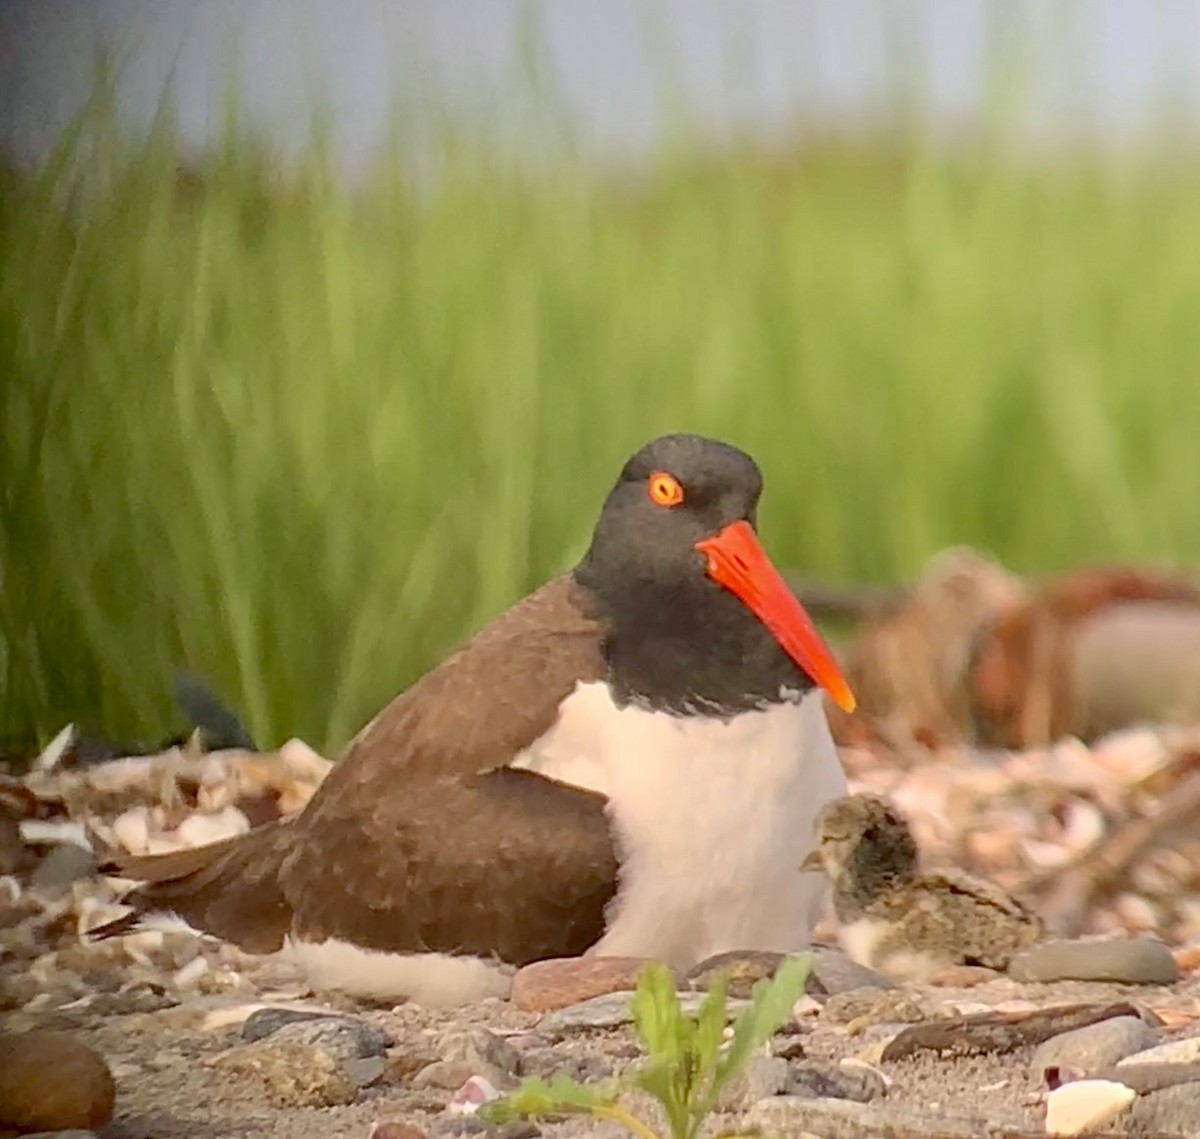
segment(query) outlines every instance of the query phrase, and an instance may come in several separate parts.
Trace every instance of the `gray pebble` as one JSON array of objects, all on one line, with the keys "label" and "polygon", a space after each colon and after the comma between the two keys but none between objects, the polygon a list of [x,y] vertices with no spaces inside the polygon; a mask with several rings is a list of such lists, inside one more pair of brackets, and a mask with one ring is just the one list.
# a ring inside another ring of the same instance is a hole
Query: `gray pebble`
[{"label": "gray pebble", "polygon": [[853,990],[871,987],[879,989],[896,989],[896,984],[891,979],[876,971],[854,961],[843,952],[836,949],[814,949],[812,967],[806,991],[816,999]]},{"label": "gray pebble", "polygon": [[1169,948],[1157,939],[1147,937],[1116,938],[1045,941],[1017,955],[1010,964],[1008,972],[1013,979],[1023,982],[1048,982],[1060,980],[1097,981],[1126,984],[1169,985],[1179,980],[1179,971]]},{"label": "gray pebble", "polygon": [[411,1083],[412,1088],[437,1088],[456,1091],[473,1076],[480,1076],[486,1079],[498,1090],[514,1087],[517,1081],[511,1075],[488,1064],[462,1059],[450,1060],[436,1060],[424,1067],[413,1076]]},{"label": "gray pebble", "polygon": [[[632,1021],[630,1006],[631,992],[623,991],[598,996],[553,1012],[542,1018],[537,1025],[538,1031],[551,1035],[558,1035],[581,1029],[610,1028],[622,1026]],[[706,997],[705,993],[685,992],[679,995],[680,1005],[685,1015],[695,1016]],[[749,1001],[731,998],[727,1003],[727,1016],[731,1020],[748,1005]]]},{"label": "gray pebble", "polygon": [[342,1060],[342,1068],[357,1088],[364,1088],[370,1086],[380,1079],[386,1069],[387,1063],[386,1059],[380,1055],[364,1058],[347,1058]]},{"label": "gray pebble", "polygon": [[518,1074],[521,1069],[522,1055],[508,1041],[483,1027],[472,1027],[464,1031],[451,1032],[443,1038],[437,1049],[438,1059],[450,1061],[461,1060],[475,1065],[479,1068],[488,1067],[510,1074]]},{"label": "gray pebble", "polygon": [[263,1008],[255,1011],[244,1021],[241,1031],[242,1040],[252,1042],[266,1038],[286,1025],[338,1016],[329,1012],[280,1008]]},{"label": "gray pebble", "polygon": [[1118,1066],[1153,1063],[1190,1063],[1200,1060],[1200,1035],[1174,1040],[1128,1056],[1118,1062]]},{"label": "gray pebble", "polygon": [[61,891],[77,880],[94,876],[99,864],[93,853],[74,842],[64,842],[55,844],[37,866],[31,876],[30,883],[33,888],[51,891]]},{"label": "gray pebble", "polygon": [[762,1099],[790,1091],[791,1069],[787,1061],[773,1056],[753,1055],[741,1073],[731,1081],[722,1094],[718,1102],[718,1111],[737,1111],[744,1110]]},{"label": "gray pebble", "polygon": [[347,1017],[328,1017],[284,1025],[273,1033],[270,1038],[273,1042],[292,1042],[317,1047],[339,1060],[364,1059],[383,1056],[394,1041],[387,1033],[363,1021]]},{"label": "gray pebble", "polygon": [[826,1000],[821,1012],[821,1020],[827,1023],[842,1024],[861,1018],[880,1023],[917,1023],[927,1018],[925,1012],[908,996],[901,990],[896,989],[888,990],[875,987],[867,987],[849,990],[832,995]]},{"label": "gray pebble", "polygon": [[1124,1016],[1109,1019],[1049,1038],[1037,1047],[1032,1055],[1031,1068],[1035,1079],[1040,1081],[1048,1068],[1059,1067],[1078,1068],[1087,1074],[1114,1064],[1118,1061],[1152,1045],[1156,1038],[1154,1031],[1138,1017]]},{"label": "gray pebble", "polygon": [[1130,1105],[1126,1116],[1127,1130],[1136,1133],[1135,1128],[1146,1132],[1185,1135],[1195,1135],[1200,1117],[1200,1083],[1192,1082],[1168,1087],[1141,1095]]},{"label": "gray pebble", "polygon": [[886,1094],[887,1086],[882,1075],[869,1067],[844,1068],[826,1063],[806,1062],[796,1065],[792,1070],[788,1090],[790,1095],[808,1098],[826,1098],[843,1099],[861,1103],[867,1103]]}]

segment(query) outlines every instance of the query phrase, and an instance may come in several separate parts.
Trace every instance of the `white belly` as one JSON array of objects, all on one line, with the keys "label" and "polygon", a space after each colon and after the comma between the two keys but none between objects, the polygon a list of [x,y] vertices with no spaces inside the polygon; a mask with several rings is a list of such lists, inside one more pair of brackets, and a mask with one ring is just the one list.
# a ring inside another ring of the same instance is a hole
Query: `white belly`
[{"label": "white belly", "polygon": [[581,683],[564,704],[559,722],[513,764],[607,794],[622,866],[619,890],[608,912],[608,930],[593,950],[602,954],[652,956],[683,969],[711,955],[731,949],[793,951],[805,948],[826,896],[825,878],[798,870],[812,844],[815,815],[826,802],[845,793],[846,781],[829,731],[819,692],[809,692],[802,701],[742,714],[727,722],[614,706],[606,683]]}]

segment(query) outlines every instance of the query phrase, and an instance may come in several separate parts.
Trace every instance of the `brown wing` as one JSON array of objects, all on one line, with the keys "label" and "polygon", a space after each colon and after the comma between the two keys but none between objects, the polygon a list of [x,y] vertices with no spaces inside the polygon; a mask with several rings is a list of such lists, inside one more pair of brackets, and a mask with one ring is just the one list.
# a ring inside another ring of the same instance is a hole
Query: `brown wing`
[{"label": "brown wing", "polygon": [[567,577],[556,578],[517,604],[389,704],[355,737],[299,816],[231,841],[194,851],[180,864],[142,858],[132,870],[152,882],[126,899],[146,911],[166,904],[199,927],[246,946],[250,931],[260,943],[264,910],[280,939],[289,928],[314,941],[331,935],[383,950],[497,953],[508,961],[580,952],[602,932],[604,907],[615,889],[616,864],[602,797],[505,765],[553,724],[561,702],[579,681],[603,678],[602,627],[586,613],[583,592]]}]

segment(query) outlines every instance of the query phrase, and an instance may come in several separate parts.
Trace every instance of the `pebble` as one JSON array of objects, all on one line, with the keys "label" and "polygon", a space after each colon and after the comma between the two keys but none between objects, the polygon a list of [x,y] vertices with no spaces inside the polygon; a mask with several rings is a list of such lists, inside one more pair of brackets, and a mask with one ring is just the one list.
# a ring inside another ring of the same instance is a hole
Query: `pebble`
[{"label": "pebble", "polygon": [[212,1061],[215,1067],[255,1080],[270,1101],[277,1107],[327,1107],[349,1104],[354,1100],[357,1090],[353,1080],[339,1061],[322,1048],[311,1044],[269,1039],[248,1044],[237,1045]]},{"label": "pebble", "polygon": [[[538,1031],[552,1036],[579,1030],[613,1028],[631,1023],[630,1001],[633,994],[627,991],[598,996],[546,1015],[538,1023]],[[685,992],[679,995],[679,1002],[684,1015],[696,1016],[706,994]],[[748,1001],[730,998],[727,1003],[727,1018],[732,1019],[748,1005]]]},{"label": "pebble", "polygon": [[789,1094],[809,1098],[834,1098],[866,1103],[881,1097],[887,1093],[887,1083],[883,1075],[872,1066],[861,1062],[856,1066],[848,1066],[809,1062],[796,1065],[792,1070],[790,1083],[787,1090]]},{"label": "pebble", "polygon": [[69,1036],[42,1031],[0,1036],[0,1125],[27,1131],[87,1130],[105,1126],[112,1119],[115,1103],[115,1086],[109,1067],[95,1050]]},{"label": "pebble", "polygon": [[325,1018],[336,1014],[320,1010],[308,1010],[288,1008],[259,1007],[243,1021],[241,1032],[242,1040],[250,1042],[266,1038],[286,1025]]},{"label": "pebble", "polygon": [[718,1102],[718,1111],[743,1111],[764,1098],[791,1091],[792,1069],[788,1061],[774,1056],[752,1055],[744,1068],[726,1087]]},{"label": "pebble", "polygon": [[447,1106],[447,1112],[456,1115],[475,1115],[481,1107],[500,1098],[501,1094],[494,1084],[481,1075],[472,1075],[455,1092]]},{"label": "pebble", "polygon": [[1031,1060],[1031,1068],[1035,1078],[1041,1081],[1046,1070],[1052,1067],[1081,1069],[1085,1073],[1091,1073],[1114,1064],[1120,1060],[1150,1046],[1157,1039],[1154,1031],[1139,1018],[1130,1016],[1116,1017],[1051,1037],[1036,1047]]},{"label": "pebble", "polygon": [[1185,1135],[1196,1134],[1197,1120],[1200,1120],[1200,1083],[1192,1082],[1172,1086],[1140,1095],[1130,1107],[1128,1120],[1131,1126],[1145,1132]]},{"label": "pebble", "polygon": [[383,1057],[394,1041],[387,1033],[363,1021],[347,1017],[329,1017],[283,1025],[269,1036],[267,1040],[280,1043],[295,1043],[317,1047],[340,1061]]},{"label": "pebble", "polygon": [[63,891],[77,880],[91,877],[96,873],[99,863],[92,851],[70,842],[56,844],[41,861],[31,875],[30,884],[33,888],[51,891]]},{"label": "pebble", "polygon": [[849,1025],[858,1021],[910,1023],[916,1023],[926,1019],[926,1013],[900,989],[884,990],[874,987],[854,989],[831,995],[825,1004],[821,1016],[822,1020],[829,1023]]},{"label": "pebble", "polygon": [[373,1085],[382,1078],[387,1066],[387,1060],[381,1056],[372,1057],[343,1059],[342,1064],[343,1069],[358,1089]]},{"label": "pebble", "polygon": [[989,1132],[978,1119],[957,1119],[904,1110],[889,1105],[885,1107],[848,1100],[787,1095],[763,1099],[747,1111],[738,1127],[740,1131],[760,1131],[765,1134],[783,1135],[796,1139],[801,1134],[855,1136],[893,1135],[905,1129],[912,1133],[933,1132],[941,1139],[980,1139]]},{"label": "pebble", "polygon": [[1200,1035],[1167,1042],[1127,1056],[1118,1061],[1117,1066],[1153,1063],[1189,1063],[1200,1060]]},{"label": "pebble", "polygon": [[622,957],[588,956],[590,957],[548,959],[532,963],[517,970],[512,981],[510,1000],[521,1011],[544,1013],[567,1007],[597,996],[635,989],[640,972],[647,965],[647,959],[638,957]]},{"label": "pebble", "polygon": [[1121,1115],[1136,1098],[1136,1092],[1124,1085],[1110,1080],[1083,1080],[1062,1085],[1050,1092],[1047,1097],[1045,1128],[1049,1134],[1070,1135],[1098,1128]]},{"label": "pebble", "polygon": [[1013,979],[1023,982],[1047,982],[1061,980],[1096,981],[1126,984],[1170,985],[1179,980],[1179,969],[1171,952],[1163,942],[1148,937],[1048,940],[1017,955],[1010,964],[1008,972]]},{"label": "pebble", "polygon": [[707,990],[723,976],[728,978],[727,995],[744,999],[749,997],[754,986],[758,981],[771,978],[787,957],[781,952],[746,950],[733,950],[710,956],[692,968],[685,976],[684,982],[696,990]]},{"label": "pebble", "polygon": [[853,960],[842,951],[835,949],[817,948],[812,951],[812,966],[806,991],[816,997],[830,996],[865,988],[892,990],[897,988],[896,982],[880,973]]},{"label": "pebble", "polygon": [[411,1078],[412,1088],[438,1088],[455,1091],[476,1076],[483,1078],[490,1084],[507,1088],[514,1086],[516,1082],[510,1074],[489,1064],[462,1059],[449,1060],[436,1060],[426,1065]]},{"label": "pebble", "polygon": [[449,1033],[442,1040],[437,1049],[438,1059],[446,1061],[465,1061],[481,1068],[489,1067],[511,1075],[519,1074],[521,1067],[521,1055],[511,1043],[485,1028],[476,1026],[463,1031]]}]

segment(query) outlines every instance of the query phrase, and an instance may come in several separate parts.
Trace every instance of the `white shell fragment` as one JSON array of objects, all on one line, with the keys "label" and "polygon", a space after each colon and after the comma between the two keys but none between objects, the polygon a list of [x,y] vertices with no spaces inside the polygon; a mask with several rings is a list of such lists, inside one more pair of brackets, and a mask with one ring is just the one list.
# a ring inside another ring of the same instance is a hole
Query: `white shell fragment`
[{"label": "white shell fragment", "polygon": [[1136,1098],[1136,1093],[1124,1084],[1115,1081],[1092,1079],[1068,1083],[1050,1092],[1047,1098],[1046,1128],[1047,1134],[1072,1135],[1101,1126],[1119,1116]]}]

